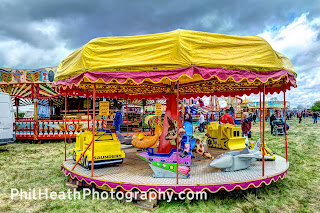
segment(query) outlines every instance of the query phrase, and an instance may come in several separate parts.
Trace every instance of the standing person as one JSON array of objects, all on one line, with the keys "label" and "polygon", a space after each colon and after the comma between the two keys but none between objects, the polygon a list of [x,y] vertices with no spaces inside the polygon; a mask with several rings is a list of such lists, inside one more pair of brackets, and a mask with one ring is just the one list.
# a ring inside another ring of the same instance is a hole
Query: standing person
[{"label": "standing person", "polygon": [[229,111],[230,109],[230,114],[234,120],[235,116],[234,118],[235,113],[234,109],[232,105],[230,105]]},{"label": "standing person", "polygon": [[204,132],[204,119],[205,121],[204,116],[202,112],[200,113],[199,122],[200,125],[199,130],[200,132]]},{"label": "standing person", "polygon": [[192,117],[190,113],[186,113],[185,116],[185,117],[184,121],[192,123]]},{"label": "standing person", "polygon": [[232,117],[229,113],[230,113],[230,110],[228,109],[226,109],[226,113],[220,118],[220,122],[223,123],[228,123],[234,125],[235,125],[234,121]]},{"label": "standing person", "polygon": [[202,99],[199,99],[199,106],[203,108],[204,107],[204,103]]},{"label": "standing person", "polygon": [[275,120],[276,120],[276,118],[275,113],[273,113],[270,118],[271,134],[272,136],[273,132],[273,127],[274,127],[272,122]]},{"label": "standing person", "polygon": [[302,113],[300,111],[297,116],[298,116],[299,120],[299,123],[301,123],[302,119]]},{"label": "standing person", "polygon": [[318,116],[317,112],[314,112],[313,115],[314,120],[314,124],[318,123],[317,122]]},{"label": "standing person", "polygon": [[252,120],[248,113],[249,112],[245,112],[244,111],[243,116],[241,120],[241,124],[242,136],[245,137],[246,137],[248,133],[251,129],[251,120]]},{"label": "standing person", "polygon": [[121,132],[120,130],[120,126],[123,122],[122,114],[120,109],[122,108],[120,107],[116,109],[118,110],[117,111],[115,116],[114,119],[112,126],[115,126],[116,130],[116,131]]},{"label": "standing person", "polygon": [[257,116],[255,112],[254,112],[252,116],[253,122],[253,126],[256,122],[256,120]]}]

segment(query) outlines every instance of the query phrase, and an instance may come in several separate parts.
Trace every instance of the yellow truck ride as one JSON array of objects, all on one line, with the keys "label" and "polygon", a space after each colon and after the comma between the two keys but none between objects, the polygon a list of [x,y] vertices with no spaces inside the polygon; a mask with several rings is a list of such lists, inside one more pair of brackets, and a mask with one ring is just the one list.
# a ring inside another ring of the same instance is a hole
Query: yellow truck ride
[{"label": "yellow truck ride", "polygon": [[234,150],[246,148],[245,141],[246,138],[241,136],[241,128],[235,126],[231,124],[220,124],[217,122],[210,122],[207,126],[207,143],[208,147],[215,148],[219,148],[229,150]]}]

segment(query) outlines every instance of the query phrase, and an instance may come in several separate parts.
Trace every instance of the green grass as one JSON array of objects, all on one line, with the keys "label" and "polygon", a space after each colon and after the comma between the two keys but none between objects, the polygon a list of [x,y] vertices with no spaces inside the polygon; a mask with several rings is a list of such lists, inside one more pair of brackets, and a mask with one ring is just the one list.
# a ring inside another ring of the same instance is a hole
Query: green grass
[{"label": "green grass", "polygon": [[[311,118],[305,118],[300,125],[296,119],[289,121],[290,129],[288,133],[288,144],[290,167],[288,174],[285,179],[272,184],[268,186],[264,186],[258,189],[238,190],[231,192],[220,192],[209,196],[208,200],[204,201],[174,201],[170,203],[162,200],[159,204],[160,206],[157,212],[266,212],[320,212],[320,180],[319,176],[320,162],[320,157],[319,153],[320,149],[320,124],[313,126]],[[11,200],[10,195],[11,188],[16,188],[26,190],[30,188],[43,189],[47,188],[51,191],[66,191],[64,185],[67,179],[60,170],[61,163],[64,157],[64,146],[63,142],[49,142],[42,144],[16,143],[0,147],[0,212],[80,212],[104,211],[121,212],[129,212],[144,211],[130,203],[122,202],[114,200],[99,201],[90,199],[82,200],[23,200],[17,199]],[[266,137],[267,145],[274,151],[281,156],[285,156],[285,146],[284,137],[273,137],[270,133],[269,125],[266,123]],[[256,140],[259,135],[259,123],[253,126],[253,136],[252,140]],[[68,144],[69,151],[75,144]]]}]

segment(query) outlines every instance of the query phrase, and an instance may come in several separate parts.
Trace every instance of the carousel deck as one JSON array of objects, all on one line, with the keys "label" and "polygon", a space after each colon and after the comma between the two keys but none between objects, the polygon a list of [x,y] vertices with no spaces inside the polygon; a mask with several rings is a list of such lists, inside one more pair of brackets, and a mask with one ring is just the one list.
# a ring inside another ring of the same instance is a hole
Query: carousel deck
[{"label": "carousel deck", "polygon": [[[262,176],[262,161],[253,162],[248,169],[232,172],[222,172],[218,169],[213,168],[209,166],[211,161],[196,154],[191,166],[190,177],[186,179],[179,179],[179,184],[176,184],[176,178],[152,178],[153,171],[146,162],[136,156],[137,149],[132,147],[123,148],[126,154],[126,157],[122,165],[94,169],[93,177],[91,177],[91,171],[86,169],[79,165],[73,170],[71,170],[75,162],[70,158],[63,162],[62,169],[66,175],[70,175],[72,179],[76,179],[80,181],[85,181],[89,184],[93,182],[98,186],[105,186],[108,188],[114,188],[121,187],[125,190],[132,190],[135,188],[141,191],[155,190],[160,191],[172,190],[178,192],[187,190],[198,191],[207,190],[211,192],[216,192],[220,190],[225,190],[230,191],[234,189],[245,189],[255,187],[260,187],[263,183],[269,185],[272,181],[276,181],[280,178],[283,179],[289,167],[289,163],[283,158],[277,155],[275,161],[265,161],[265,176]],[[215,157],[224,152],[223,150],[211,149],[208,151]]]}]

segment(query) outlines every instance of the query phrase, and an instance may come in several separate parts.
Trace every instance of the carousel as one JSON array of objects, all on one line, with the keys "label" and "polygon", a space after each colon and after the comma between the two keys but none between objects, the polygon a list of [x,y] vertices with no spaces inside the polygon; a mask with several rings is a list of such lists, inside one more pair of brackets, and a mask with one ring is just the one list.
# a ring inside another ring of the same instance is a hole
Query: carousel
[{"label": "carousel", "polygon": [[[213,122],[207,125],[207,134],[202,138],[195,138],[187,115],[181,106],[184,98],[193,98],[205,96],[225,97],[260,94],[261,112],[265,112],[265,95],[283,92],[285,100],[286,91],[296,86],[296,74],[290,60],[282,54],[277,52],[262,38],[255,36],[246,36],[242,37],[184,30],[176,30],[171,32],[138,36],[96,38],[75,51],[60,63],[53,84],[56,91],[65,96],[85,96],[93,100],[92,126],[88,126],[87,131],[77,135],[77,141],[73,150],[65,150],[65,157],[62,162],[61,170],[69,177],[69,182],[81,186],[93,186],[108,190],[141,191],[171,191],[175,193],[186,191],[196,192],[205,191],[213,193],[223,190],[230,191],[237,189],[257,188],[284,178],[289,168],[288,155],[282,156],[268,152],[264,132],[264,114],[260,127],[260,139],[255,143],[246,144],[239,127],[228,124],[223,125]],[[96,124],[95,106],[99,107],[99,112],[108,114],[108,103],[105,99],[165,100],[166,107],[164,108],[158,103],[153,121],[155,128],[152,134],[137,132],[130,137],[131,145],[120,145],[122,135]],[[286,152],[287,154],[287,139],[285,135]],[[161,118],[162,109],[166,110]],[[99,98],[99,104],[95,101]]]}]

